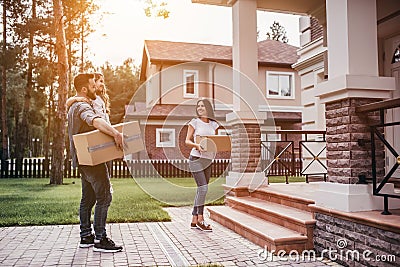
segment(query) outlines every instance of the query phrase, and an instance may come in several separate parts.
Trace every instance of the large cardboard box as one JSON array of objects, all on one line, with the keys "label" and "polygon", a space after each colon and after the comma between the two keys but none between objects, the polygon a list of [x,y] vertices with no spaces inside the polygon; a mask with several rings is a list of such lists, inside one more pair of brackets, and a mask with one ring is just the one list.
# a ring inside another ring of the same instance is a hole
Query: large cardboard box
[{"label": "large cardboard box", "polygon": [[203,147],[205,151],[210,152],[216,152],[231,151],[231,140],[230,136],[224,135],[207,135],[205,136],[197,136],[196,139],[196,143],[198,143]]},{"label": "large cardboard box", "polygon": [[119,150],[114,142],[114,138],[97,130],[92,131],[80,134],[73,135],[73,139],[78,159],[80,165],[88,165],[92,166],[115,159],[121,158],[126,154],[131,154],[143,150],[144,146],[138,121],[129,122],[113,125],[113,127],[124,134],[124,142],[125,144],[124,151]]}]

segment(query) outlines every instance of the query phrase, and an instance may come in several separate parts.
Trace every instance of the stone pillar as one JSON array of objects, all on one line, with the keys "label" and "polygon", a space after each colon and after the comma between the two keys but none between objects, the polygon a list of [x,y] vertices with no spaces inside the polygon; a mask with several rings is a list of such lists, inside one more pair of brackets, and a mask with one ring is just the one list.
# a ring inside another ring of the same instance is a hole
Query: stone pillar
[{"label": "stone pillar", "polygon": [[[361,114],[355,112],[356,107],[362,105],[372,103],[380,99],[366,99],[352,98],[326,103],[326,128],[328,175],[329,182],[348,184],[356,184],[359,180],[359,175],[365,175],[365,177],[372,177],[371,168],[372,160],[371,156],[370,131],[370,126],[379,123],[379,113],[369,114]],[[376,149],[377,167],[377,172],[380,177],[384,174],[384,149],[382,145],[377,145]]]},{"label": "stone pillar", "polygon": [[240,173],[248,173],[261,172],[260,161],[261,153],[260,138],[261,134],[259,124],[234,124],[232,131],[232,139],[233,139],[231,156],[232,160],[232,171]]}]

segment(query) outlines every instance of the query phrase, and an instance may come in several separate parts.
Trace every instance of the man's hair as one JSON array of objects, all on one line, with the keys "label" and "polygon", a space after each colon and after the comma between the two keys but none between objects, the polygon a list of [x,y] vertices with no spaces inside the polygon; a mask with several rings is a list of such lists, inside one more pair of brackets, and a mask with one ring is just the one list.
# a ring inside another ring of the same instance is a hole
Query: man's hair
[{"label": "man's hair", "polygon": [[94,74],[82,73],[77,75],[76,75],[74,79],[74,84],[75,90],[80,93],[83,87],[87,87],[88,89],[89,84],[89,80],[94,78]]}]

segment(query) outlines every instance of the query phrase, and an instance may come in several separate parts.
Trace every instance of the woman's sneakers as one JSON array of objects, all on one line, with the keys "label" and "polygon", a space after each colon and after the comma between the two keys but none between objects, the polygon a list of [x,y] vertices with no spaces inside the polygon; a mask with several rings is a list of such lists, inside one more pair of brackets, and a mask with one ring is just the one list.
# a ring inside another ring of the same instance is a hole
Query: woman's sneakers
[{"label": "woman's sneakers", "polygon": [[197,227],[196,223],[191,223],[190,226],[191,229],[196,229]]},{"label": "woman's sneakers", "polygon": [[199,222],[201,221],[197,222],[196,227],[201,230],[207,232],[211,232],[212,230],[211,226],[204,221]]}]

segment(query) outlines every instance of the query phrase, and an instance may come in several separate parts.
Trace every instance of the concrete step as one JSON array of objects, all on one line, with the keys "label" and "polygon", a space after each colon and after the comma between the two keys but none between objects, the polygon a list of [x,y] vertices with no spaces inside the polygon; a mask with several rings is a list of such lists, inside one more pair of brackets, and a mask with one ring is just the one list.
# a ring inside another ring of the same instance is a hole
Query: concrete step
[{"label": "concrete step", "polygon": [[262,187],[254,191],[249,193],[251,197],[256,198],[270,202],[290,207],[309,212],[312,210],[307,206],[310,204],[315,204],[315,201],[301,196],[292,195],[296,192],[290,192],[290,193],[283,191],[278,191],[281,189],[271,186],[269,187]]},{"label": "concrete step", "polygon": [[273,250],[276,252],[280,250],[284,250],[288,253],[292,250],[296,250],[300,252],[307,249],[308,239],[305,235],[276,224],[269,222],[257,217],[241,211],[239,211],[227,206],[213,206],[207,208],[210,213],[211,219],[234,231],[256,244],[262,247],[266,246],[269,251]]},{"label": "concrete step", "polygon": [[290,207],[266,201],[252,197],[232,197],[228,196],[225,200],[226,204],[230,207],[257,217],[262,219],[282,226],[300,233],[310,238],[310,246],[312,247],[313,230],[316,222],[313,218],[312,213]]}]

